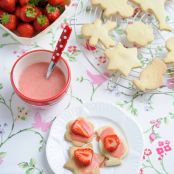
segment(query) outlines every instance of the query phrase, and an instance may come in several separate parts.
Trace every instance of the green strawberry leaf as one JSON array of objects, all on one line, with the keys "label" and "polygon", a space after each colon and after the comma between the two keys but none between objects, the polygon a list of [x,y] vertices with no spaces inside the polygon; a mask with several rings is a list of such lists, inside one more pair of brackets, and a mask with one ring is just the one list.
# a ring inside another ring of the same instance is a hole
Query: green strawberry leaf
[{"label": "green strawberry leaf", "polygon": [[46,16],[44,15],[42,15],[37,18],[37,22],[42,26],[44,26],[46,22]]},{"label": "green strawberry leaf", "polygon": [[1,23],[4,24],[8,24],[10,20],[10,15],[8,13],[4,13],[0,19]]},{"label": "green strawberry leaf", "polygon": [[36,10],[33,8],[29,8],[31,7],[27,8],[26,13],[27,18],[28,17],[35,18],[36,16]]},{"label": "green strawberry leaf", "polygon": [[50,13],[56,12],[57,8],[58,7],[52,6],[49,4],[47,6],[47,12]]}]

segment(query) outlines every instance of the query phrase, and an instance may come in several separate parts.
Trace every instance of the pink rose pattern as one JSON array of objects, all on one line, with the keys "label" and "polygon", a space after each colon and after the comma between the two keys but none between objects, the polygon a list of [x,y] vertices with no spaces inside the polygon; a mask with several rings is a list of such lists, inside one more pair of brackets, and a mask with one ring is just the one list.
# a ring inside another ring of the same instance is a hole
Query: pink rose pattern
[{"label": "pink rose pattern", "polygon": [[[149,168],[155,172],[155,173],[162,174],[165,172],[165,174],[168,173],[163,160],[168,154],[172,152],[171,142],[169,140],[166,140],[162,141],[158,141],[155,146],[156,147],[149,148],[145,148],[143,158],[143,162],[142,166],[144,166],[140,169],[139,174],[143,174],[145,173],[145,169],[148,168]],[[159,162],[160,166],[161,164],[162,171],[156,168],[155,167],[153,163],[154,163],[154,160],[158,162]]]}]

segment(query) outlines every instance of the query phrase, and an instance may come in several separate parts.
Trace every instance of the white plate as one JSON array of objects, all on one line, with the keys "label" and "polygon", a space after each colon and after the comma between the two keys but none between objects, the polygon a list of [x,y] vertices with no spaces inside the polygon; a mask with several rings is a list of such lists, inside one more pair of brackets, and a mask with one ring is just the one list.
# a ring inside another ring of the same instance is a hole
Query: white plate
[{"label": "white plate", "polygon": [[[64,164],[68,159],[68,150],[72,144],[64,140],[64,134],[66,130],[66,126],[69,121],[75,119],[80,116],[87,117],[94,125],[96,129],[102,126],[109,125],[113,126],[128,142],[129,151],[127,156],[124,160],[122,165],[117,167],[101,168],[101,174],[117,174],[115,173],[124,174],[137,174],[140,167],[143,149],[143,136],[140,128],[134,120],[129,117],[122,111],[113,105],[104,103],[91,103],[89,104],[85,104],[82,106],[68,110],[63,113],[57,117],[52,126],[49,137],[47,142],[46,151],[47,159],[49,164],[51,168],[55,174],[72,174],[72,172],[63,168]],[[93,144],[95,151],[98,151],[98,145],[94,139]]]}]

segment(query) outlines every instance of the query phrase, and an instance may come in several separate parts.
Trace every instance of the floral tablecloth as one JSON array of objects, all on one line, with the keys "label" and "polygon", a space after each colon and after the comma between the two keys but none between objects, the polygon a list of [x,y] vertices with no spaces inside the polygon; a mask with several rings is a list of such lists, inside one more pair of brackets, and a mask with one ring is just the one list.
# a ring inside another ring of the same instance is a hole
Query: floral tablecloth
[{"label": "floral tablecloth", "polygon": [[[13,64],[19,56],[30,50],[43,48],[53,50],[60,32],[58,28],[55,27],[42,39],[32,46],[23,46],[18,43],[7,33],[0,29],[0,115],[0,174],[30,174],[34,173],[39,174],[53,174],[47,163],[45,152],[45,147],[48,134],[52,123],[55,119],[62,111],[74,106],[81,105],[86,102],[103,101],[112,103],[124,109],[132,117],[138,121],[142,128],[145,141],[145,145],[144,154],[142,158],[142,165],[139,174],[174,174],[174,168],[173,164],[174,158],[174,94],[172,94],[174,88],[174,84],[169,81],[164,88],[162,93],[158,93],[141,95],[140,93],[128,96],[124,95],[121,91],[115,90],[111,92],[107,90],[107,82],[103,75],[95,71],[84,57],[76,41],[74,33],[65,52],[64,55],[69,62],[72,72],[72,81],[71,86],[66,96],[59,104],[48,110],[38,110],[31,108],[19,99],[14,93],[10,83],[10,71]],[[66,19],[62,22],[62,27],[68,23],[73,17],[75,7],[76,8],[78,1],[74,1],[70,12]],[[105,62],[104,58],[98,59],[98,63],[101,64]],[[88,45],[83,48],[88,50]]]}]

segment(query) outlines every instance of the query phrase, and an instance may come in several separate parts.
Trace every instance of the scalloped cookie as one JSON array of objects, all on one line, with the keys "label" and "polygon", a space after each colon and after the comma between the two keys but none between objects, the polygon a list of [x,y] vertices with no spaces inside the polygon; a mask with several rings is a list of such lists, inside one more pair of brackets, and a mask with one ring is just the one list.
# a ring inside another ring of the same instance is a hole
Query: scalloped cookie
[{"label": "scalloped cookie", "polygon": [[120,14],[119,15],[125,18],[130,17],[134,14],[134,10],[132,6],[129,3],[128,5],[128,0],[92,0],[92,4],[95,5],[100,5],[104,10],[104,15],[107,17],[114,15]]},{"label": "scalloped cookie", "polygon": [[83,145],[88,143],[92,141],[94,137],[95,133],[94,131],[94,127],[92,123],[88,120],[84,118],[80,117],[75,120],[71,121],[67,124],[67,129],[65,134],[65,138],[66,140],[71,142],[76,146],[83,146]]},{"label": "scalloped cookie", "polygon": [[97,136],[99,141],[99,147],[100,151],[106,158],[105,162],[105,166],[114,166],[121,165],[123,159],[124,159],[128,152],[128,146],[126,142],[119,136],[111,126],[101,127],[97,132]]},{"label": "scalloped cookie", "polygon": [[172,64],[174,67],[174,37],[170,38],[166,41],[166,47],[169,52],[168,53],[166,58],[164,58],[165,63],[170,64]]},{"label": "scalloped cookie", "polygon": [[165,30],[170,31],[172,30],[170,26],[166,23],[166,19],[167,15],[165,9],[165,4],[167,0],[156,0],[158,1],[154,0],[130,0],[140,6],[143,11],[148,12],[152,12],[155,16],[156,18],[159,22],[159,26],[161,30]]},{"label": "scalloped cookie", "polygon": [[167,67],[165,63],[161,60],[157,58],[150,63],[152,64],[147,65],[147,67],[142,71],[138,80],[134,80],[133,82],[138,89],[142,91],[151,90],[157,89],[163,85],[163,77],[167,69]]},{"label": "scalloped cookie", "polygon": [[149,44],[154,40],[154,36],[152,27],[149,25],[142,23],[144,22],[139,21],[137,22],[132,23],[134,24],[129,24],[126,29],[125,31],[126,31],[127,40],[132,43],[141,47],[147,46]]},{"label": "scalloped cookie", "polygon": [[83,147],[72,147],[69,152],[70,159],[68,160],[64,166],[64,168],[65,168],[72,171],[75,174],[100,174],[100,168],[101,168],[104,161],[104,157],[101,155],[94,153],[93,149],[91,144],[89,144]]},{"label": "scalloped cookie", "polygon": [[117,26],[115,22],[109,21],[107,21],[104,25],[100,19],[97,19],[94,23],[90,24],[86,24],[82,26],[81,32],[84,37],[88,39],[89,39],[89,45],[91,46],[95,46],[100,42],[107,48],[114,46],[115,44],[114,40],[109,36],[109,31],[113,30],[116,26]]}]

